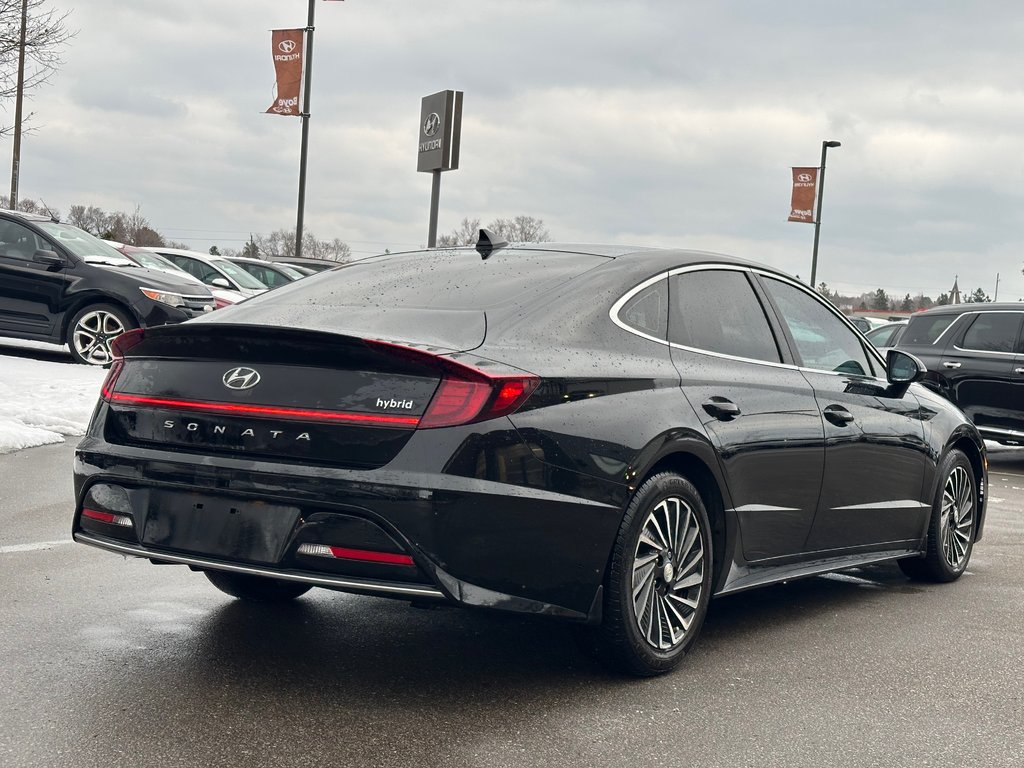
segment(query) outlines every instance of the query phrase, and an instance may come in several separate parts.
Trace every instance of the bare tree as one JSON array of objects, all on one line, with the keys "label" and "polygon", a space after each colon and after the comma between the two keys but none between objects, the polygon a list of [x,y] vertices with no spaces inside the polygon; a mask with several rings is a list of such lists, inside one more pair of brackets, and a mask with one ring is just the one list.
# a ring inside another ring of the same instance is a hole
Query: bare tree
[{"label": "bare tree", "polygon": [[480,218],[474,219],[464,218],[458,227],[449,234],[440,236],[437,241],[438,248],[472,245],[477,242],[478,234],[480,227]]},{"label": "bare tree", "polygon": [[[268,235],[253,235],[251,242],[255,244],[259,257],[272,260],[276,257],[293,258],[295,254],[295,230],[286,230],[282,229],[272,232]],[[329,241],[317,239],[311,232],[305,231],[303,235],[303,243],[302,248],[304,257],[336,261],[346,261],[350,256],[351,252],[349,246],[338,238]]]},{"label": "bare tree", "polygon": [[[27,0],[27,19],[25,43],[25,68],[23,86],[25,93],[29,93],[48,81],[63,63],[62,54],[64,46],[77,32],[70,29],[67,24],[70,12],[47,8],[48,0]],[[14,98],[17,89],[22,7],[22,0],[0,0],[0,102]],[[13,126],[0,125],[0,135],[6,135],[13,131]],[[23,118],[23,125],[31,117],[31,113]]]},{"label": "bare tree", "polygon": [[542,220],[529,216],[520,215],[512,219],[496,219],[489,224],[487,228],[510,242],[539,242],[550,241],[551,237]]},{"label": "bare tree", "polygon": [[[497,218],[486,225],[487,230],[510,242],[544,242],[552,239],[542,220],[533,217],[520,215],[511,219]],[[450,233],[438,238],[438,247],[449,247],[473,245],[477,242],[480,228],[480,220],[464,218],[458,227]]]}]

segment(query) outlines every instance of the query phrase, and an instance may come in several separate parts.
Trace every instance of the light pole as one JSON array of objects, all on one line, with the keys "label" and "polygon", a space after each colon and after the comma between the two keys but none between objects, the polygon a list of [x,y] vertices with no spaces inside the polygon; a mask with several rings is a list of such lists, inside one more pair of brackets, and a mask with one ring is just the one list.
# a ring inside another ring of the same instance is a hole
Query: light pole
[{"label": "light pole", "polygon": [[837,148],[841,146],[841,142],[837,141],[823,141],[818,182],[818,196],[816,209],[810,285],[816,291],[816,271],[823,195],[826,163],[826,157],[828,148]]}]

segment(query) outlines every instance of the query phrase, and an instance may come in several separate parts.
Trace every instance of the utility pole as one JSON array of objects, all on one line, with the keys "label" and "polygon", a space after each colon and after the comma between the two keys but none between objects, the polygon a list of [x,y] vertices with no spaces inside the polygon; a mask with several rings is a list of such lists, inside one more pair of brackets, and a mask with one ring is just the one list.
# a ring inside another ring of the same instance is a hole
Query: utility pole
[{"label": "utility pole", "polygon": [[306,32],[304,86],[302,108],[300,115],[302,121],[297,219],[295,257],[302,257],[303,225],[308,147],[313,49],[313,41],[316,0],[309,0]]},{"label": "utility pole", "polygon": [[11,187],[9,206],[10,210],[16,210],[19,190],[20,158],[23,111],[24,82],[28,0],[22,0],[22,12],[19,45],[18,72],[16,95],[15,120],[13,139],[13,149]]},{"label": "utility pole", "polygon": [[993,299],[993,302],[996,302],[998,299],[998,292],[1000,276],[998,272],[996,276],[995,287],[995,291]]}]

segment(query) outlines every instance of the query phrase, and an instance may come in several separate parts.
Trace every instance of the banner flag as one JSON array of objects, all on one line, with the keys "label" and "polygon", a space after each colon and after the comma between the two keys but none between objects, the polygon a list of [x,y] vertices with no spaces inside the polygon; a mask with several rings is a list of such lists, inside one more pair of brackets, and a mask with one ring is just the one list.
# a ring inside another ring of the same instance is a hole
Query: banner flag
[{"label": "banner flag", "polygon": [[797,222],[814,223],[814,208],[816,197],[818,173],[819,169],[815,167],[792,167],[792,189],[791,212],[787,220]]},{"label": "banner flag", "polygon": [[276,75],[277,97],[266,113],[290,116],[300,116],[300,91],[303,67],[304,29],[286,29],[284,30],[272,30],[272,50]]}]

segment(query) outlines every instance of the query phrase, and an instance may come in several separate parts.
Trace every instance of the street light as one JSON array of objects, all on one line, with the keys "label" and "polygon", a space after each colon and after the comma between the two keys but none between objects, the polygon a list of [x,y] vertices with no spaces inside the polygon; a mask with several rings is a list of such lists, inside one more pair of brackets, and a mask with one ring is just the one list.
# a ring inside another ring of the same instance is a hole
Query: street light
[{"label": "street light", "polygon": [[841,142],[837,141],[823,141],[818,182],[818,195],[815,219],[815,228],[813,246],[812,262],[810,284],[812,289],[816,290],[816,270],[820,228],[826,161],[826,157],[828,148],[837,148],[841,146]]}]

